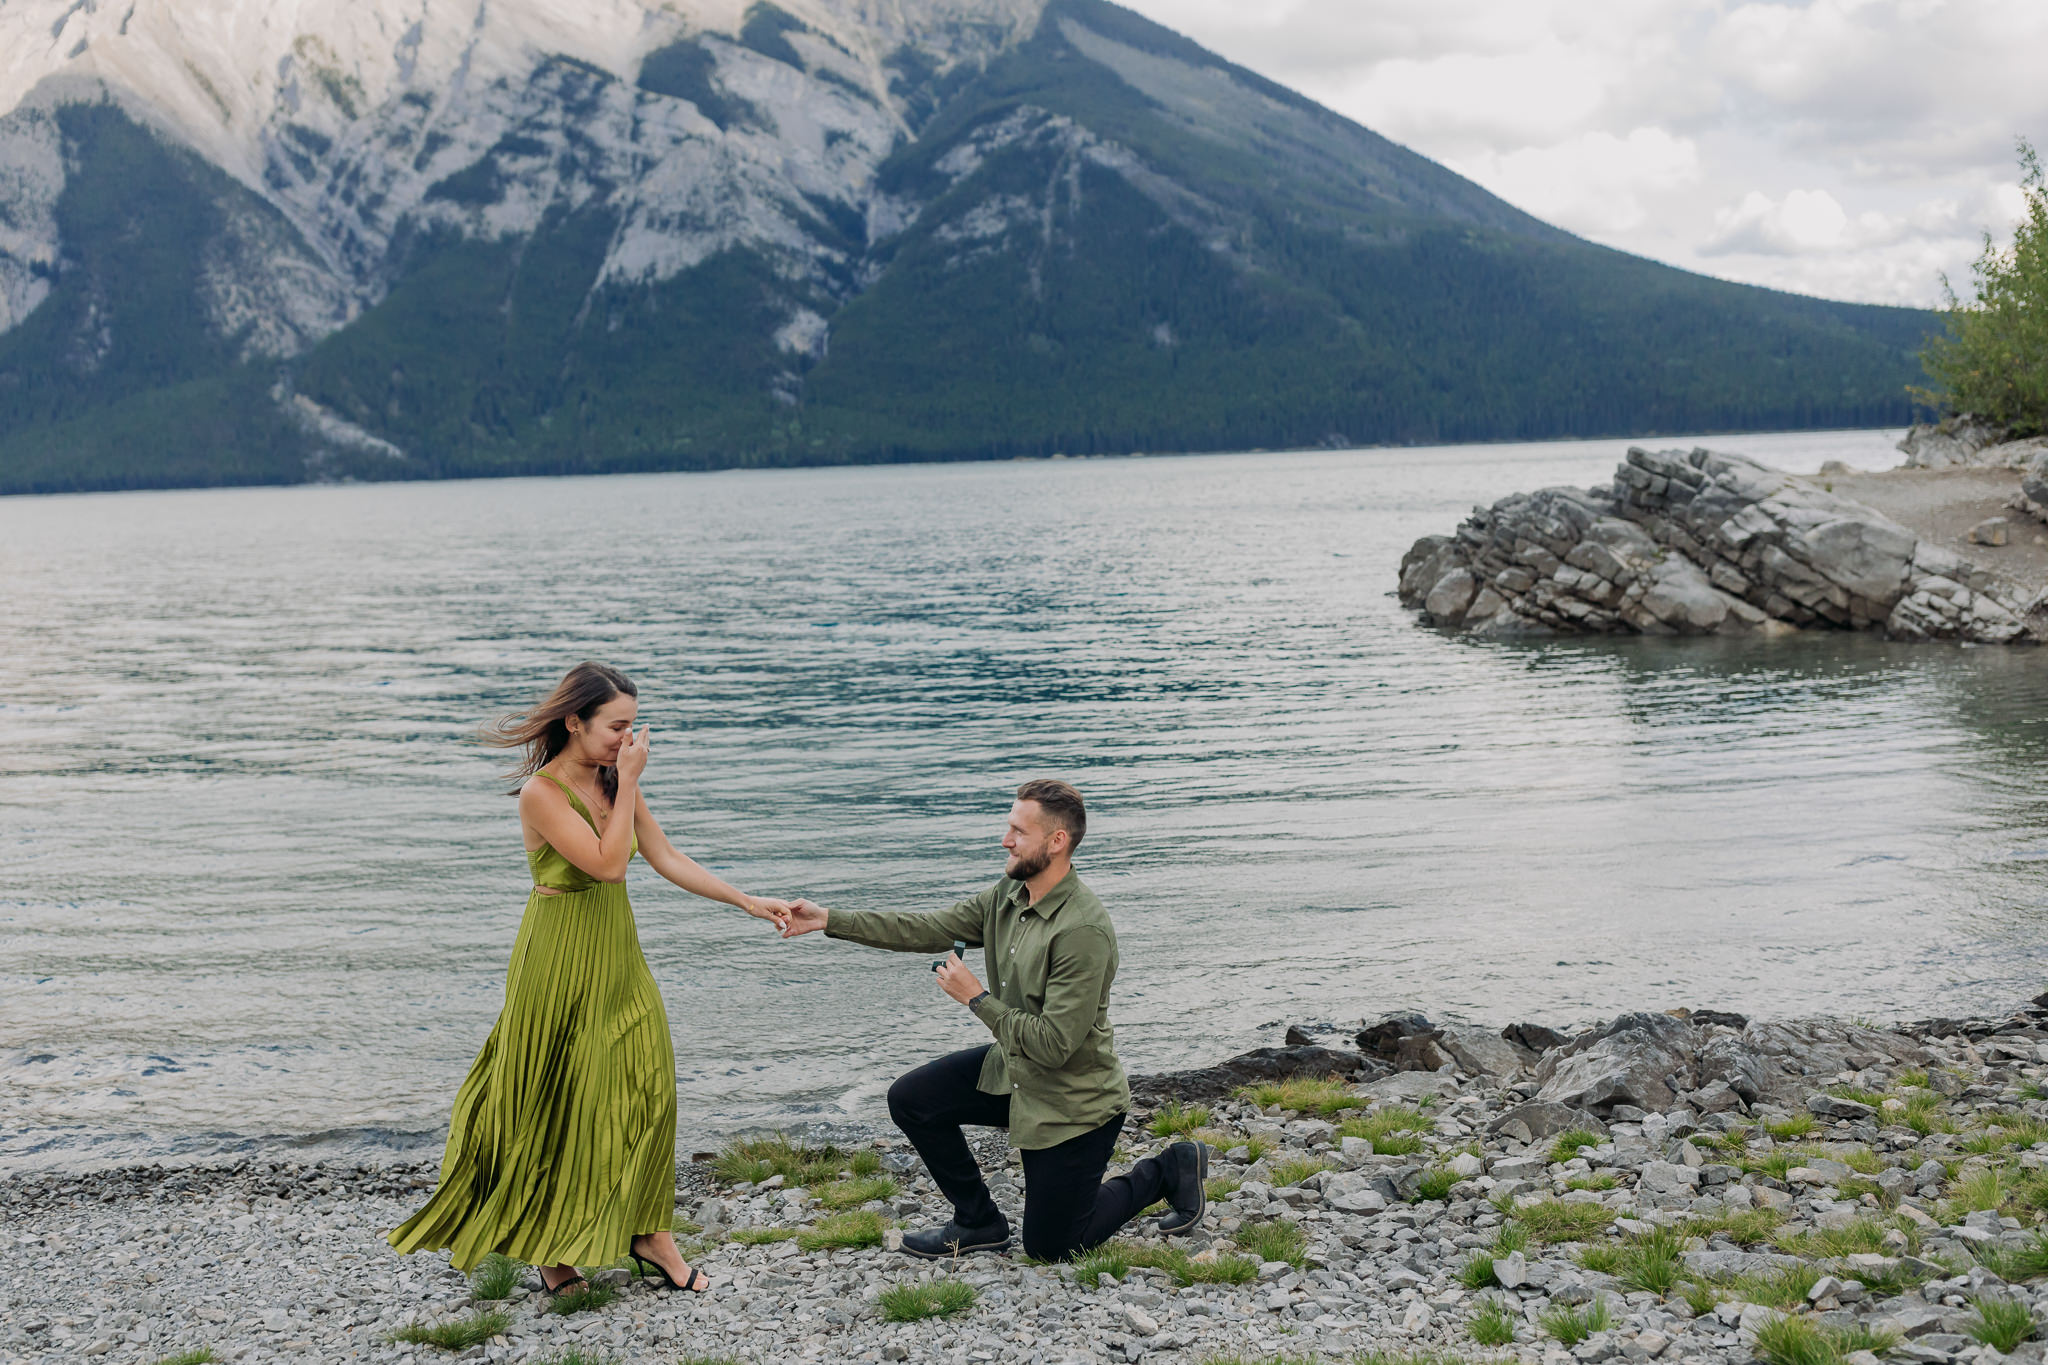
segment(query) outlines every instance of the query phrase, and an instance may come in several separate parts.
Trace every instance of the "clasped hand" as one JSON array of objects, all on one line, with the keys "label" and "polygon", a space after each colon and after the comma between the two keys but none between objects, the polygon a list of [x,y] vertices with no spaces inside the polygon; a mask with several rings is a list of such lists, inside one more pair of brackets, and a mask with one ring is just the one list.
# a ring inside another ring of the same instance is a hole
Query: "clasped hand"
[{"label": "clasped hand", "polygon": [[[965,1005],[984,990],[982,984],[961,958],[948,953],[934,974],[943,993]],[[790,906],[787,924],[782,928],[782,937],[789,938],[824,929],[829,915],[826,908],[800,897]]]}]

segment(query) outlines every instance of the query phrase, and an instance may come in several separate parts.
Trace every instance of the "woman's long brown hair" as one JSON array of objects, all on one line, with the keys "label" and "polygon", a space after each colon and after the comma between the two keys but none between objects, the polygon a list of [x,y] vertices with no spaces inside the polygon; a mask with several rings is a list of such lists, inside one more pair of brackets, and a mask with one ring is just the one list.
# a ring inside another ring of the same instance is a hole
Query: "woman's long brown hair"
[{"label": "woman's long brown hair", "polygon": [[[507,774],[513,794],[567,746],[570,736],[565,720],[572,715],[587,723],[599,709],[620,695],[637,697],[637,686],[621,672],[603,664],[587,660],[570,669],[546,698],[524,712],[509,714],[484,729],[481,739],[496,747],[525,749],[524,760]],[[599,779],[608,801],[617,798],[617,775],[613,767],[599,767]]]}]

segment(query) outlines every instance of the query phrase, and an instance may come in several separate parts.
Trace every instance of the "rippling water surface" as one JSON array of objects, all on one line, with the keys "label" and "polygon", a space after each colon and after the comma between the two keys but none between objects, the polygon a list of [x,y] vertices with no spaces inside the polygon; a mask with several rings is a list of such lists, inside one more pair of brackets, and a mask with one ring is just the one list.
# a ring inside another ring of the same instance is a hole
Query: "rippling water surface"
[{"label": "rippling water surface", "polygon": [[[464,738],[587,655],[632,671],[656,731],[648,794],[679,845],[749,888],[857,908],[941,906],[998,876],[1008,789],[1028,775],[1068,775],[1092,802],[1082,868],[1120,925],[1119,1043],[1134,1070],[1186,1064],[1271,1040],[1273,1025],[1416,1005],[1485,1021],[1585,1019],[1622,1008],[1706,1005],[1776,1014],[1825,1009],[1888,1018],[2007,1005],[2039,989],[2048,853],[2048,663],[2039,652],[1893,646],[1828,634],[1774,642],[1475,643],[1424,631],[1389,596],[1401,551],[1481,501],[1542,484],[1603,480],[1625,443],[159,493],[0,500],[0,1168],[211,1152],[257,1142],[430,1143],[495,1012],[527,878],[500,756]],[[632,884],[644,943],[676,1030],[686,1145],[746,1124],[874,1119],[888,1079],[926,1054],[986,1040],[934,987],[924,962],[810,938],[784,944],[733,910],[698,903],[636,866]],[[1882,432],[1718,440],[1790,468],[1894,462]]]}]

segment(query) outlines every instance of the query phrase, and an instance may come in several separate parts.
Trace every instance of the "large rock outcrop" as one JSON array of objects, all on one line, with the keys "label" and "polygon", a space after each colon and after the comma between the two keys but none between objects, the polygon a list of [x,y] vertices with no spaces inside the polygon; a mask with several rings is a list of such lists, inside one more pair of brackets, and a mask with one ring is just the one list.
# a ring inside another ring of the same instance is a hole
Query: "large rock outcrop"
[{"label": "large rock outcrop", "polygon": [[1400,598],[1434,624],[1498,635],[1530,633],[1631,633],[1665,635],[1772,633],[1800,627],[1881,631],[1893,638],[2006,644],[2048,641],[2048,593],[2030,598],[1870,508],[1745,457],[1702,449],[1657,452],[1631,447],[1612,485],[1589,489],[1553,488],[1514,495],[1474,512],[1453,535],[1419,539],[1401,562]]}]

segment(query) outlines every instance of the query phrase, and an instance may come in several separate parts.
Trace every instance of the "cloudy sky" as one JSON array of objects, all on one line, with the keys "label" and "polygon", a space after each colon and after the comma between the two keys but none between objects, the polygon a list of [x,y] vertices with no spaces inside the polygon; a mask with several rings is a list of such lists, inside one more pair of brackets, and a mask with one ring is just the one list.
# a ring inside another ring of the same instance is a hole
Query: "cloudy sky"
[{"label": "cloudy sky", "polygon": [[1943,270],[1964,293],[1985,229],[2007,236],[2020,208],[2013,138],[2024,135],[2048,152],[2048,0],[1214,0],[1121,0],[1126,4],[1458,171],[1526,210],[1588,238],[1705,273],[1834,298],[1926,305],[1938,301]]}]

